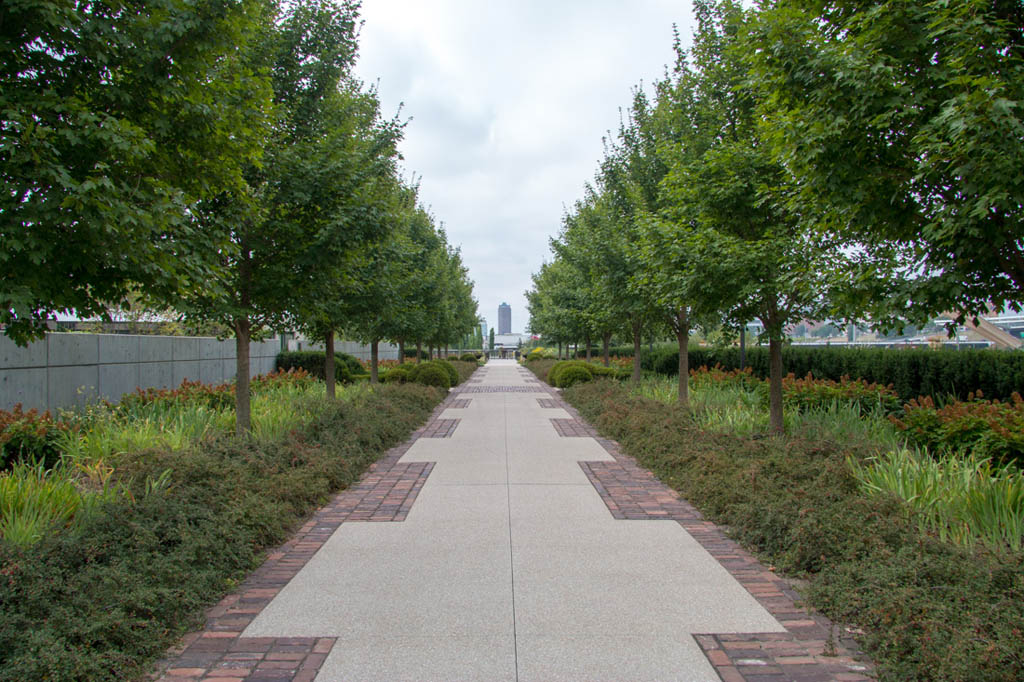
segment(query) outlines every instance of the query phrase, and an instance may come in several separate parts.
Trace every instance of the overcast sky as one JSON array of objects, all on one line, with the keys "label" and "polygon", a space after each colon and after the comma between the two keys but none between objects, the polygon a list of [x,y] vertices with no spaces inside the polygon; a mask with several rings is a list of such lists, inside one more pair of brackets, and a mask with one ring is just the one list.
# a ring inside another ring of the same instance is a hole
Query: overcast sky
[{"label": "overcast sky", "polygon": [[403,118],[411,118],[401,147],[406,172],[422,175],[421,199],[445,226],[451,243],[460,247],[475,288],[480,313],[491,327],[497,327],[497,306],[504,300],[512,306],[512,331],[521,332],[529,322],[524,293],[531,285],[530,276],[549,255],[548,240],[558,232],[563,209],[582,196],[583,186],[593,176],[602,153],[602,135],[618,126],[620,108],[628,106],[632,86],[657,80],[672,61],[672,25],[677,23],[686,43],[692,28],[689,2],[657,0],[364,0],[358,75],[370,84],[377,81],[385,115],[392,115],[403,104]]}]

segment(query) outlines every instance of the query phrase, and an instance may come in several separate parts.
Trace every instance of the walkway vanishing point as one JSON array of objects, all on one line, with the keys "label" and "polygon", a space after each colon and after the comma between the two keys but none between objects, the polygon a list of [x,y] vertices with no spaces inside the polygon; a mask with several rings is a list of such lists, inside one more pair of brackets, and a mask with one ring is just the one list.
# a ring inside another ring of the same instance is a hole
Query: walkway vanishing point
[{"label": "walkway vanishing point", "polygon": [[795,605],[792,589],[610,442],[602,439],[554,392],[512,361],[491,361],[449,396],[424,428],[377,463],[357,485],[339,494],[231,595],[209,613],[206,630],[189,635],[163,663],[163,681],[256,681],[609,680],[780,681],[868,680],[866,666],[850,657],[845,632]]}]

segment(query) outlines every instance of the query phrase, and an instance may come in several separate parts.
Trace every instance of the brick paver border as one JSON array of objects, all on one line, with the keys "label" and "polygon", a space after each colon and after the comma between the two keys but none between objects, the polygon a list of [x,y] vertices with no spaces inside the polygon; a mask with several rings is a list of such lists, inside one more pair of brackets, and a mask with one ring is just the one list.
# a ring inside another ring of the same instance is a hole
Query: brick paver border
[{"label": "brick paver border", "polygon": [[552,402],[572,415],[572,420],[551,420],[577,423],[572,428],[594,438],[613,458],[615,462],[579,462],[580,466],[615,519],[662,520],[676,521],[737,580],[787,631],[779,633],[711,633],[693,635],[723,682],[820,682],[831,681],[862,682],[871,680],[872,666],[865,660],[848,630],[798,605],[802,600],[791,584],[766,567],[713,523],[705,520],[698,510],[622,451],[618,443],[603,437],[552,389]]},{"label": "brick paver border", "polygon": [[405,519],[434,466],[433,462],[398,463],[400,459],[420,437],[443,437],[439,433],[451,434],[460,420],[440,419],[441,414],[456,401],[454,392],[435,408],[425,425],[414,431],[407,441],[391,449],[368,469],[358,482],[337,494],[329,504],[319,510],[285,543],[269,553],[263,564],[247,578],[241,586],[208,611],[204,630],[186,635],[157,666],[151,678],[166,682],[266,682],[272,681],[312,682],[336,638],[264,638],[242,637],[241,633],[318,551],[344,522],[399,522]]},{"label": "brick paver border", "polygon": [[589,437],[590,435],[584,425],[578,419],[551,418],[550,421],[557,434],[562,437]]},{"label": "brick paver border", "polygon": [[429,427],[421,434],[420,438],[450,438],[462,419],[435,419]]}]

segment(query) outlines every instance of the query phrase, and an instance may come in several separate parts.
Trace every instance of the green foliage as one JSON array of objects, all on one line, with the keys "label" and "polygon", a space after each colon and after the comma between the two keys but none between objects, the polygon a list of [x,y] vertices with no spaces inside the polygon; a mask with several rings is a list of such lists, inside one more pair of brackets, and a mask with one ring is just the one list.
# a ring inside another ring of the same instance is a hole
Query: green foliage
[{"label": "green foliage", "polygon": [[462,355],[459,359],[464,362],[471,362],[476,363],[478,359],[477,354],[467,352],[462,354]]},{"label": "green foliage", "polygon": [[[798,376],[812,375],[817,379],[841,380],[844,375],[871,383],[890,385],[901,400],[906,401],[922,396],[942,397],[949,395],[965,400],[969,393],[980,391],[989,398],[1007,400],[1024,385],[1024,354],[983,350],[952,350],[825,347],[811,348],[783,347],[783,360],[788,371]],[[690,367],[721,365],[726,370],[739,369],[739,348],[730,347],[719,349],[691,348],[689,352]],[[670,346],[655,346],[653,353],[643,350],[641,362],[643,369],[672,376],[678,371],[675,347]],[[764,347],[747,347],[746,363],[758,377],[765,378],[768,372],[768,352]]]},{"label": "green foliage", "polygon": [[446,391],[451,387],[451,376],[440,363],[428,362],[422,364],[414,373],[411,377],[412,380],[422,385],[440,388]]},{"label": "green foliage", "polygon": [[42,464],[46,469],[52,468],[60,459],[59,443],[61,432],[67,429],[66,425],[53,419],[48,412],[40,413],[34,409],[23,411],[19,403],[12,411],[0,411],[0,471],[11,468],[17,462],[34,462]]},{"label": "green foliage", "polygon": [[912,518],[924,532],[935,533],[940,539],[964,546],[970,546],[979,540],[997,552],[1008,547],[1019,553],[1024,542],[1024,472],[1013,466],[993,467],[990,459],[981,457],[972,452],[962,456],[950,456],[940,460],[902,448],[862,463],[852,460],[848,463],[865,492],[871,495],[895,495],[906,504]]},{"label": "green foliage", "polygon": [[821,438],[798,426],[789,426],[790,437],[754,440],[725,432],[711,433],[696,427],[692,411],[630,395],[627,388],[613,382],[593,382],[568,389],[564,396],[597,428],[695,505],[712,520],[729,526],[734,536],[780,570],[806,577],[808,601],[838,622],[856,624],[866,631],[859,639],[877,665],[881,680],[962,680],[1007,681],[1024,677],[1024,554],[1008,550],[994,555],[983,546],[963,549],[922,534],[893,497],[864,495],[847,462],[879,454],[876,443],[844,434]]},{"label": "green foliage", "polygon": [[[224,436],[180,452],[158,451],[131,460],[122,475],[131,482],[133,497],[117,499],[86,516],[73,532],[55,533],[24,549],[0,541],[0,652],[0,680],[74,679],[117,680],[143,678],[150,666],[186,630],[201,622],[202,613],[262,560],[262,551],[282,541],[312,510],[324,503],[332,492],[350,484],[389,447],[401,441],[427,417],[440,398],[437,390],[416,386],[385,386],[361,391],[356,400],[328,403],[313,422],[280,440],[260,443]],[[170,468],[168,486],[146,496],[145,480],[154,480]]]},{"label": "green foliage", "polygon": [[395,367],[390,369],[384,374],[382,379],[383,383],[405,383],[410,380],[410,374],[409,370],[399,367]]},{"label": "green foliage", "polygon": [[4,4],[3,35],[4,59],[0,68],[0,110],[4,111],[0,140],[3,191],[0,200],[0,272],[5,273],[0,303],[0,327],[18,342],[41,334],[53,313],[73,311],[83,317],[102,314],[141,287],[145,296],[165,303],[186,287],[210,287],[223,257],[231,252],[226,225],[196,226],[196,204],[241,187],[245,168],[259,161],[271,102],[267,79],[244,60],[272,19],[266,2],[248,0],[241,2],[165,0],[135,4],[13,1]]},{"label": "green foliage", "polygon": [[459,386],[459,370],[455,369],[455,365],[449,360],[435,359],[437,360],[431,360],[430,363],[442,369],[449,378],[449,386]]},{"label": "green foliage", "polygon": [[[278,354],[274,366],[281,371],[301,369],[320,379],[324,379],[325,353],[318,351],[286,351]],[[353,356],[339,352],[335,352],[335,378],[340,383],[353,383],[358,377],[367,373],[362,364]]]},{"label": "green foliage", "polygon": [[[782,0],[768,4],[743,40],[754,71],[750,82],[760,91],[763,129],[775,155],[797,179],[790,203],[811,215],[820,214],[823,230],[840,230],[844,238],[868,250],[849,287],[874,311],[873,320],[920,318],[949,312],[986,313],[990,305],[1019,309],[1024,278],[1024,246],[1021,242],[1024,148],[1021,144],[1024,115],[1024,5],[1013,0],[961,0],[957,2],[913,2],[882,0],[868,4]],[[890,276],[878,267],[893,249],[900,250],[900,268]]]},{"label": "green foliage", "polygon": [[999,464],[1014,464],[1024,469],[1024,403],[1019,394],[1013,393],[1009,402],[993,401],[969,394],[967,402],[955,401],[938,408],[931,398],[914,399],[904,406],[904,412],[899,418],[893,417],[894,424],[908,436],[911,442],[927,449],[935,455],[968,453],[991,460]]},{"label": "green foliage", "polygon": [[840,403],[856,407],[864,413],[880,410],[884,413],[893,413],[900,409],[900,401],[890,386],[884,386],[842,376],[839,381],[824,379],[816,379],[810,374],[801,380],[791,374],[783,379],[783,394],[785,404],[801,411],[826,406],[832,403]]},{"label": "green foliage", "polygon": [[458,377],[457,383],[460,384],[469,379],[480,367],[479,363],[475,359],[471,361],[457,360],[449,360],[449,362],[456,370]]},{"label": "green foliage", "polygon": [[585,383],[593,380],[594,376],[586,366],[573,365],[562,368],[557,374],[557,382],[556,386],[562,388],[567,388],[580,383]]}]

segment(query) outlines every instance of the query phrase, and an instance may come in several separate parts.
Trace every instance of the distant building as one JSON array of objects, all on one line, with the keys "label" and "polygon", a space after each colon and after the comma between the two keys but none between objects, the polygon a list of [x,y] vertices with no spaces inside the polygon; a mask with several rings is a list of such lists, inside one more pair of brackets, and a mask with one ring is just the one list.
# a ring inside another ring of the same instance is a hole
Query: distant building
[{"label": "distant building", "polygon": [[487,345],[489,336],[489,329],[485,318],[481,317],[479,320],[481,332],[481,337],[485,346]]},{"label": "distant building", "polygon": [[502,335],[511,334],[511,307],[504,301],[498,308],[498,325],[497,334]]}]

